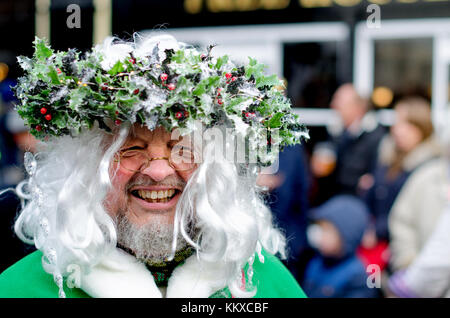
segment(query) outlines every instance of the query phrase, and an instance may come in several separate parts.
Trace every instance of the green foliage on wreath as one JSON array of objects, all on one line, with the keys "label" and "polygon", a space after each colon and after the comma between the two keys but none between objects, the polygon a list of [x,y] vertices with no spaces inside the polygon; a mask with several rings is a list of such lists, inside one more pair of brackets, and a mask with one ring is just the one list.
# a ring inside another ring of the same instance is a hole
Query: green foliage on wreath
[{"label": "green foliage on wreath", "polygon": [[19,79],[15,92],[20,102],[15,108],[31,129],[31,133],[38,138],[42,139],[49,135],[58,136],[66,134],[75,134],[98,123],[101,128],[110,132],[112,125],[120,125],[125,121],[143,123],[150,129],[162,125],[168,129],[185,128],[187,132],[198,119],[208,126],[227,121],[241,133],[254,139],[255,144],[268,144],[268,138],[264,131],[278,130],[278,140],[270,139],[270,144],[283,146],[298,143],[307,135],[307,131],[290,108],[290,102],[279,88],[284,85],[275,75],[267,76],[264,72],[266,67],[250,57],[248,65],[238,66],[232,63],[227,55],[215,58],[211,55],[212,45],[203,54],[192,48],[164,51],[164,60],[157,51],[148,56],[137,58],[131,54],[126,59],[117,61],[109,70],[102,67],[103,55],[95,49],[83,54],[73,49],[55,52],[44,40],[36,37],[34,44],[35,51],[32,57],[19,57],[18,61],[26,74]]}]

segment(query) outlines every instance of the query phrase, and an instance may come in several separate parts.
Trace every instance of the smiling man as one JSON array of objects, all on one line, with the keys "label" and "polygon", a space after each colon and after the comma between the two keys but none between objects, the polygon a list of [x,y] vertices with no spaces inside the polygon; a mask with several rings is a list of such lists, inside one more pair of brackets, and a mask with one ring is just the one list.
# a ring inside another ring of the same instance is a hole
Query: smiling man
[{"label": "smiling man", "polygon": [[[153,132],[136,124],[133,134],[126,141],[124,145],[116,155],[115,162],[113,166],[117,171],[112,183],[112,189],[106,196],[105,205],[110,216],[116,220],[118,246],[134,255],[145,263],[152,273],[157,272],[166,274],[155,277],[168,279],[168,275],[179,262],[175,261],[169,264],[166,260],[170,255],[176,206],[189,179],[196,168],[195,159],[189,144],[173,140],[168,132],[164,128],[158,127]],[[177,242],[178,249],[177,260],[184,260],[183,254],[186,255],[192,252],[185,240],[180,237]]]},{"label": "smiling man", "polygon": [[[15,89],[20,102],[16,109],[41,141],[37,154],[25,153],[25,167],[29,176],[14,190],[22,200],[22,209],[15,224],[15,232],[23,240],[39,249],[0,274],[0,296],[8,297],[304,297],[303,291],[275,255],[285,257],[285,239],[277,229],[256,185],[256,178],[261,169],[275,161],[278,148],[299,142],[308,134],[290,108],[289,102],[277,88],[280,82],[276,77],[263,75],[264,67],[251,58],[247,66],[235,66],[227,56],[213,57],[211,46],[203,53],[164,35],[141,38],[134,43],[109,39],[83,56],[74,50],[55,52],[42,40],[36,38],[33,58],[20,57],[19,62],[26,74]],[[235,141],[240,138],[245,141],[243,148]]]}]

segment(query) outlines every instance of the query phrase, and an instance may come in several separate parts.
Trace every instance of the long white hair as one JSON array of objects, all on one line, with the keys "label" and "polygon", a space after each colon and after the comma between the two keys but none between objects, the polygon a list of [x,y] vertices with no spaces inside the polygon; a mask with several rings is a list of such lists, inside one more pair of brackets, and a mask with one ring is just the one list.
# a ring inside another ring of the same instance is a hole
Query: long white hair
[{"label": "long white hair", "polygon": [[[112,186],[110,166],[114,155],[125,142],[130,132],[130,125],[124,124],[112,135],[97,127],[84,131],[75,137],[68,136],[52,137],[42,143],[36,155],[36,169],[32,177],[19,185],[16,190],[25,203],[15,224],[15,231],[23,241],[34,245],[44,253],[43,264],[45,270],[53,275],[63,297],[62,282],[69,264],[77,264],[86,271],[97,263],[112,249],[116,247],[117,239],[115,224],[102,203]],[[255,166],[236,163],[214,153],[214,160],[211,160],[213,143],[209,142],[203,147],[203,160],[189,180],[177,204],[174,223],[174,252],[177,234],[181,233],[187,242],[196,248],[198,259],[203,262],[221,262],[226,269],[223,274],[232,294],[238,297],[253,296],[257,290],[243,291],[237,278],[248,261],[264,248],[267,252],[285,257],[285,239],[281,232],[274,227],[271,212],[266,205],[256,184],[257,170]],[[110,40],[106,41],[103,47],[96,48],[106,55],[104,62],[106,67],[132,50],[135,56],[150,52],[156,43],[161,47],[179,45],[172,37],[158,36],[139,41],[140,45],[132,43],[115,44]],[[198,241],[189,236],[189,225],[193,219],[201,232]]]}]

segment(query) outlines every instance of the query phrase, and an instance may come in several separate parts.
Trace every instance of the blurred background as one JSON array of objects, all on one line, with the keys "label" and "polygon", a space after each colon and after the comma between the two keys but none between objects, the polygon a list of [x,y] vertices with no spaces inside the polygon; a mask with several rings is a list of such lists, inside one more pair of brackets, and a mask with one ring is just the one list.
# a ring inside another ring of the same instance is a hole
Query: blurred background
[{"label": "blurred background", "polygon": [[[261,177],[258,182],[267,188],[267,202],[271,207],[276,221],[286,234],[291,256],[285,263],[311,297],[387,297],[395,295],[385,286],[394,273],[409,266],[427,241],[448,198],[432,193],[421,201],[429,203],[418,214],[425,214],[432,205],[435,212],[425,229],[409,220],[411,237],[401,241],[405,226],[397,224],[406,217],[396,217],[399,195],[411,204],[410,194],[404,188],[416,172],[441,159],[447,163],[445,137],[450,121],[450,0],[121,0],[0,0],[0,189],[15,186],[24,178],[23,151],[34,150],[35,142],[13,110],[15,99],[10,88],[21,74],[16,59],[18,55],[31,56],[34,36],[46,37],[53,48],[63,50],[74,48],[86,51],[110,34],[130,40],[135,32],[168,32],[181,41],[203,48],[216,43],[215,54],[229,53],[235,60],[245,62],[251,56],[266,64],[268,73],[276,73],[286,81],[286,94],[310,131],[311,139],[301,146],[288,148],[280,155],[280,168],[277,174]],[[32,250],[19,242],[11,230],[20,204],[12,194],[3,194],[0,203],[0,236],[10,252],[2,255],[1,271]],[[367,278],[378,280],[377,272],[366,271],[370,264],[376,264],[381,272],[381,288],[368,288]],[[449,184],[446,172],[442,170],[437,175],[443,180],[425,181],[444,188]],[[406,256],[398,255],[408,243],[415,246],[415,251]],[[336,235],[327,235],[330,223]],[[334,250],[326,242],[339,242]]]}]

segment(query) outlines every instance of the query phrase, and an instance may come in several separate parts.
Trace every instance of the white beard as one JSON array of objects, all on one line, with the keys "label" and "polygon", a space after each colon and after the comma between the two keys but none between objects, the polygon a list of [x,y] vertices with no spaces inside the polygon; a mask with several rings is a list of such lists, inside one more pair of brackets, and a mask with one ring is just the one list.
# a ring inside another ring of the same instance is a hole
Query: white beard
[{"label": "white beard", "polygon": [[[131,250],[134,254],[136,258],[148,264],[159,264],[165,262],[172,252],[173,230],[173,224],[164,224],[157,222],[150,222],[142,226],[138,226],[131,222],[129,220],[124,213],[119,213],[116,224],[117,226],[117,241],[121,246]],[[180,251],[186,248],[188,244],[180,233],[177,238],[176,252]]]}]

